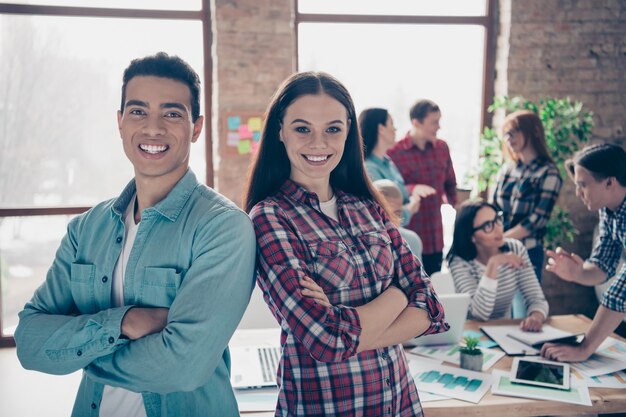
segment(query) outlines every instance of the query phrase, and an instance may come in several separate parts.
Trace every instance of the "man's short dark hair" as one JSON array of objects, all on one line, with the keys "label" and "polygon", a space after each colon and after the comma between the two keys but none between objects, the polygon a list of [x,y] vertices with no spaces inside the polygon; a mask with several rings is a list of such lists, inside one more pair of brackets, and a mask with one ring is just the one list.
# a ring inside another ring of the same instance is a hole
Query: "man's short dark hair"
[{"label": "man's short dark hair", "polygon": [[410,120],[416,119],[420,122],[423,122],[427,115],[432,112],[439,112],[440,110],[438,105],[432,101],[427,99],[420,99],[414,103],[410,110]]},{"label": "man's short dark hair", "polygon": [[126,94],[126,86],[131,79],[138,76],[153,76],[166,78],[181,82],[189,87],[191,95],[191,103],[192,123],[196,121],[200,114],[200,78],[190,65],[178,56],[171,56],[164,52],[158,52],[157,54],[140,58],[134,59],[125,70],[123,76],[122,94],[120,110],[124,113]]}]

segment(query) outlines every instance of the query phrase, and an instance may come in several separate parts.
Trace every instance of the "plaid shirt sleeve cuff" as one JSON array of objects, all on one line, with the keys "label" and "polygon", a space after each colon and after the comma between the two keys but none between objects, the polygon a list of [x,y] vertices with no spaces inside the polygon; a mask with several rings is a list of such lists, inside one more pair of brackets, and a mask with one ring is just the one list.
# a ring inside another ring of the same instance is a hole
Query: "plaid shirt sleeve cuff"
[{"label": "plaid shirt sleeve cuff", "polygon": [[355,308],[341,305],[339,306],[334,306],[333,311],[337,318],[336,323],[336,328],[350,336],[357,342],[362,330],[360,322],[360,318]]},{"label": "plaid shirt sleeve cuff", "polygon": [[444,332],[449,329],[449,324],[444,319],[444,311],[439,301],[433,293],[427,294],[415,291],[409,299],[408,306],[418,308],[428,312],[431,324],[427,330],[422,335],[434,334]]},{"label": "plaid shirt sleeve cuff", "polygon": [[605,273],[607,274],[606,280],[610,279],[615,273],[615,267],[610,264],[611,263],[606,262],[598,257],[593,256],[589,258],[586,261],[591,263],[595,265],[599,268]]}]

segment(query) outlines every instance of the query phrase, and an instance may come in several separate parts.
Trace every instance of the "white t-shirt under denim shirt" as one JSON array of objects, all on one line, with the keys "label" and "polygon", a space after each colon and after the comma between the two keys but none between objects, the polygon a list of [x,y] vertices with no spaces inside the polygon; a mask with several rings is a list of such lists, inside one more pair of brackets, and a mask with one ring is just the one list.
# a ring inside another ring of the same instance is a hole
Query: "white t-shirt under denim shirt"
[{"label": "white t-shirt under denim shirt", "polygon": [[[137,393],[126,389],[105,385],[99,413],[100,417],[147,417],[141,393]],[[135,196],[131,201],[124,215],[125,229],[125,239],[122,251],[115,266],[112,281],[112,307],[120,307],[124,305],[124,278],[126,266],[133,246],[139,225],[139,223],[135,224],[134,217]]]}]

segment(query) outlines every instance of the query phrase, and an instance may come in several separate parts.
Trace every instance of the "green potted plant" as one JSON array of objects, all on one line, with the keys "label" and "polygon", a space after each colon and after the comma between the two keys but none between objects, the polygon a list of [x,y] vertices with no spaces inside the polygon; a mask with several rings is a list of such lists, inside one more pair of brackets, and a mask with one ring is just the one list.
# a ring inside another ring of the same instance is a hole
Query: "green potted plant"
[{"label": "green potted plant", "polygon": [[[550,152],[563,177],[567,176],[564,162],[589,140],[593,126],[592,113],[583,110],[583,104],[569,99],[545,98],[535,102],[520,96],[495,98],[493,104],[487,109],[490,113],[502,108],[508,113],[522,109],[534,111],[541,120],[544,127],[547,145]],[[469,175],[478,188],[478,193],[483,193],[494,185],[497,173],[504,162],[502,151],[502,139],[493,128],[485,128],[481,137],[479,162],[476,170],[472,171]],[[572,242],[578,232],[571,222],[568,211],[556,205],[547,226],[545,241],[547,247],[556,247],[567,241]]]},{"label": "green potted plant", "polygon": [[464,337],[464,345],[459,349],[460,353],[460,367],[464,369],[481,372],[482,371],[483,361],[483,354],[482,350],[478,347],[479,339],[471,336]]}]

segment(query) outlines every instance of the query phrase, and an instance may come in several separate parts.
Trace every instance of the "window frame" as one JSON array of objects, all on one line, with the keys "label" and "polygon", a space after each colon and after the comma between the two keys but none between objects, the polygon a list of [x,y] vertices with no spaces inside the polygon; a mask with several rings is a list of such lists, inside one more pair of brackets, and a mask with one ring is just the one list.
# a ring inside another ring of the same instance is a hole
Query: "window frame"
[{"label": "window frame", "polygon": [[[201,8],[197,10],[163,10],[86,7],[35,5],[0,3],[0,14],[74,17],[129,18],[143,19],[192,20],[202,21],[202,45],[204,69],[204,84],[201,88],[204,100],[204,112],[207,116],[204,121],[204,130],[206,173],[205,183],[212,188],[214,183],[212,124],[212,62],[211,49],[213,36],[211,26],[211,17],[210,0],[201,0]],[[82,206],[48,206],[46,207],[28,207],[0,208],[0,218],[9,217],[19,217],[53,215],[74,215],[83,213],[91,208]],[[13,336],[4,335],[3,329],[2,288],[0,282],[0,347],[15,347],[15,342]]]},{"label": "window frame", "polygon": [[294,36],[294,48],[296,69],[299,65],[298,36],[300,23],[356,23],[379,24],[409,24],[432,25],[476,25],[485,27],[484,54],[482,87],[481,132],[491,123],[492,115],[487,110],[489,103],[494,98],[495,70],[497,14],[497,0],[486,0],[486,10],[484,16],[416,15],[376,15],[344,14],[327,14],[299,13],[298,0],[293,0],[295,13]]}]

